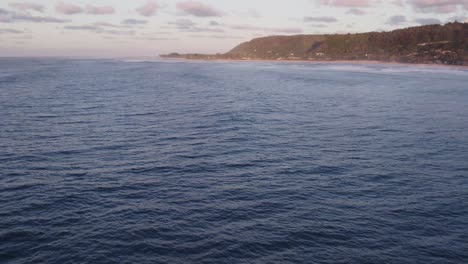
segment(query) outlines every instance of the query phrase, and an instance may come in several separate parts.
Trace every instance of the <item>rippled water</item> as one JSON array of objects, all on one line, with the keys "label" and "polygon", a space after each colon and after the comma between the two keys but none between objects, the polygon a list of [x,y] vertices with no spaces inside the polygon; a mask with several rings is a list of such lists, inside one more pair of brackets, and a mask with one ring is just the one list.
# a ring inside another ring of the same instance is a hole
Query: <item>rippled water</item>
[{"label": "rippled water", "polygon": [[417,66],[277,63],[132,62],[107,60],[0,59],[0,262],[13,263],[396,263],[468,263],[468,70]]}]

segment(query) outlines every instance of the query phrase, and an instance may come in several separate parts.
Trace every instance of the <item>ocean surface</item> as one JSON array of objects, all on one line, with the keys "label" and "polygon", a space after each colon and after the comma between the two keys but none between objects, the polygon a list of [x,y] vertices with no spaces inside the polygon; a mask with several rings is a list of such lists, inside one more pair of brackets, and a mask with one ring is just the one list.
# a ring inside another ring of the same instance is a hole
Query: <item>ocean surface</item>
[{"label": "ocean surface", "polygon": [[0,263],[240,263],[459,264],[468,263],[468,69],[418,66],[244,62],[202,62],[45,59],[4,59],[0,60]]}]

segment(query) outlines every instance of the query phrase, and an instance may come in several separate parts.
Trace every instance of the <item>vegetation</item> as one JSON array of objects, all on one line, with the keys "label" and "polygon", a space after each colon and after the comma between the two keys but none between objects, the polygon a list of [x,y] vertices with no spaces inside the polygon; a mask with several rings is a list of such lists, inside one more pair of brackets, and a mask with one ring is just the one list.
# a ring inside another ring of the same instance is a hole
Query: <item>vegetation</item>
[{"label": "vegetation", "polygon": [[[438,63],[462,65],[468,65],[468,24],[455,22],[444,25],[431,25],[401,29],[389,32],[376,32],[353,34],[316,35],[274,36],[254,39],[239,45],[227,53],[220,55],[207,55],[195,54],[177,55],[181,57],[196,59],[242,59],[246,60],[253,59],[282,60],[372,60],[413,63]],[[165,57],[175,57],[169,55]]]}]

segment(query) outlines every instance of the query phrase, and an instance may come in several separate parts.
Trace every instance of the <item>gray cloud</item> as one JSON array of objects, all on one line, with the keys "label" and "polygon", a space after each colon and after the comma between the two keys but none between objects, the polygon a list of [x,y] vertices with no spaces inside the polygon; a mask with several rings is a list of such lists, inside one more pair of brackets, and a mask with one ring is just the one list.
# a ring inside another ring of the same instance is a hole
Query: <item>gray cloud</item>
[{"label": "gray cloud", "polygon": [[321,24],[308,24],[307,26],[311,27],[320,28],[327,28],[328,26],[329,25]]},{"label": "gray cloud", "polygon": [[468,23],[467,18],[468,20],[468,17],[466,16],[453,16],[455,17],[451,17],[446,21],[449,22],[455,22],[455,21]]},{"label": "gray cloud", "polygon": [[82,25],[80,26],[65,26],[64,29],[75,30],[88,30],[93,31],[101,29],[97,26],[93,25]]},{"label": "gray cloud", "polygon": [[195,26],[196,24],[192,21],[188,19],[179,19],[173,22],[169,22],[168,24],[176,26],[179,29],[187,29]]},{"label": "gray cloud", "polygon": [[243,38],[239,36],[227,35],[190,35],[190,37],[195,38],[215,39],[241,39]]},{"label": "gray cloud", "polygon": [[18,14],[11,17],[12,21],[32,22],[39,23],[67,23],[72,21],[66,19],[62,19],[51,17],[35,16]]},{"label": "gray cloud", "polygon": [[19,30],[6,28],[4,29],[0,28],[0,34],[21,34],[25,32]]},{"label": "gray cloud", "polygon": [[386,24],[391,25],[399,25],[407,22],[407,20],[405,16],[399,15],[398,15],[390,17],[387,21]]},{"label": "gray cloud", "polygon": [[235,30],[252,31],[263,31],[270,32],[294,34],[300,33],[304,32],[299,28],[277,28],[263,27],[252,25],[231,25],[230,28]]},{"label": "gray cloud", "polygon": [[175,26],[179,31],[184,32],[206,32],[219,33],[223,33],[224,29],[213,27],[198,27],[196,23],[195,24],[192,20],[186,19],[178,19],[178,20],[171,22],[169,22],[169,24]]},{"label": "gray cloud", "polygon": [[107,28],[105,27],[110,28],[128,28],[128,26],[124,25],[118,25],[110,23],[104,22],[97,22],[91,25],[94,25],[92,26]]},{"label": "gray cloud", "polygon": [[173,38],[157,37],[139,37],[141,38],[136,38],[140,40],[153,41],[163,41],[178,40],[177,38]]},{"label": "gray cloud", "polygon": [[8,23],[19,22],[24,22],[45,23],[67,23],[71,21],[69,20],[56,18],[52,17],[42,16],[36,16],[25,13],[10,12],[10,11],[4,9],[0,9],[0,22]]},{"label": "gray cloud", "polygon": [[121,22],[121,23],[125,25],[141,25],[149,23],[147,21],[147,20],[131,19],[126,19]]},{"label": "gray cloud", "polygon": [[130,29],[128,26],[124,25],[117,25],[104,22],[96,22],[96,23],[88,25],[73,25],[65,26],[64,29],[68,30],[72,30],[87,31],[98,34],[119,35],[135,35],[136,33],[135,31]]},{"label": "gray cloud", "polygon": [[10,12],[4,9],[0,8],[0,15],[8,15]]},{"label": "gray cloud", "polygon": [[339,21],[336,18],[332,17],[304,17],[304,21],[307,22],[314,22],[331,23]]},{"label": "gray cloud", "polygon": [[199,27],[194,27],[186,30],[182,30],[182,31],[191,32],[208,32],[217,33],[221,33],[226,32],[222,29],[213,28]]},{"label": "gray cloud", "polygon": [[417,11],[425,13],[452,13],[456,12],[458,8],[468,10],[468,0],[408,0],[409,5],[410,5]]},{"label": "gray cloud", "polygon": [[356,8],[351,8],[353,9],[349,9],[347,12],[347,14],[355,15],[360,16],[365,15],[366,13],[366,12],[360,9]]},{"label": "gray cloud", "polygon": [[429,18],[418,18],[413,21],[421,25],[425,25],[438,24],[442,24],[442,23],[439,19]]}]

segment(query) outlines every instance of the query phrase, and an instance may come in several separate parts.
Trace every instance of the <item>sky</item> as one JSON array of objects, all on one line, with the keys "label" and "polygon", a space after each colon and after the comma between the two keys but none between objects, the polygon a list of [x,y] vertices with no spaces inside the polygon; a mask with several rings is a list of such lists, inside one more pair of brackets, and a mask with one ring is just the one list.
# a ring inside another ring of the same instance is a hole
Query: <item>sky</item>
[{"label": "sky", "polygon": [[57,0],[0,0],[0,56],[59,56],[82,57],[149,57],[171,52],[188,53],[225,53],[239,43],[258,37],[273,35],[321,34],[348,33],[378,31],[388,31],[398,28],[430,24],[443,24],[454,21],[468,22],[468,0],[220,0]]}]

